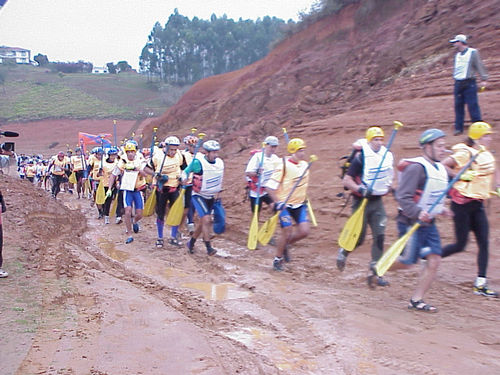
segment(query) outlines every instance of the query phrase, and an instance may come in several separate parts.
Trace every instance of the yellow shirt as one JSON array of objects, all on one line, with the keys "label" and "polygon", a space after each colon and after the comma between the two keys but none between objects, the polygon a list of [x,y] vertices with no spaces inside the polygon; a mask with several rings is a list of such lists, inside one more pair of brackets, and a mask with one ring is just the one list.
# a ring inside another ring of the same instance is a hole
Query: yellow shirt
[{"label": "yellow shirt", "polygon": [[57,175],[64,175],[65,173],[64,169],[68,163],[68,160],[66,156],[61,160],[60,161],[56,154],[52,159],[52,163],[53,165],[51,169],[52,174]]},{"label": "yellow shirt", "polygon": [[[454,184],[454,188],[463,196],[474,199],[488,199],[490,195],[490,191],[492,186],[495,170],[495,158],[489,151],[485,151],[480,153],[470,167],[475,173],[474,178],[470,181],[458,181]],[[457,164],[458,169],[462,168],[470,159],[474,155],[479,151],[462,143],[460,143],[452,147],[453,154],[451,156]]]},{"label": "yellow shirt", "polygon": [[105,159],[103,162],[103,173],[101,181],[102,181],[104,187],[109,187],[109,180],[112,173],[118,163],[118,159],[115,159],[115,161],[111,163],[108,163]]},{"label": "yellow shirt", "polygon": [[[164,151],[156,152],[153,156],[152,160],[155,171],[157,173],[168,176],[168,181],[163,186],[170,187],[177,187],[179,184],[179,178],[181,174],[181,170],[180,167],[183,162],[183,158],[181,153],[177,149],[177,151],[173,157],[167,156],[165,157]],[[163,167],[161,173],[160,171],[163,162]]]},{"label": "yellow shirt", "polygon": [[[140,172],[144,167],[145,162],[144,159],[136,155],[135,159],[132,161],[128,160],[126,157],[117,162],[117,166],[122,172],[126,169],[134,169]],[[138,174],[135,186],[135,190],[140,190],[146,185],[146,181],[145,177],[140,174]]]},{"label": "yellow shirt", "polygon": [[82,160],[83,156],[79,156],[75,155],[76,156],[72,156],[70,160],[73,167],[73,171],[82,171],[83,169],[83,165]]},{"label": "yellow shirt", "polygon": [[100,180],[102,176],[98,176],[101,166],[101,160],[96,157],[95,155],[91,155],[88,162],[88,165],[91,166],[90,177],[95,180]]},{"label": "yellow shirt", "polygon": [[[276,163],[276,169],[268,181],[265,186],[275,190],[279,201],[284,202],[290,193],[293,187],[302,175],[308,166],[307,161],[301,161],[298,163],[292,162],[289,157],[286,158],[285,167],[282,162],[280,163]],[[307,171],[289,199],[286,205],[297,206],[302,204],[305,202],[307,195],[307,189],[309,177],[309,171]]]}]

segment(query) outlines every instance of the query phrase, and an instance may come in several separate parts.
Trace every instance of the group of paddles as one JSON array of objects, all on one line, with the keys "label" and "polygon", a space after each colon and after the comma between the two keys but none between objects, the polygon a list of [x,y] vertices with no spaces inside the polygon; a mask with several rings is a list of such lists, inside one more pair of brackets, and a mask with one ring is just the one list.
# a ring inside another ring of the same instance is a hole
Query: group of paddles
[{"label": "group of paddles", "polygon": [[[363,243],[367,227],[371,228],[373,240],[367,279],[369,288],[390,285],[384,276],[387,271],[410,267],[424,259],[423,271],[408,305],[409,309],[436,313],[436,307],[423,301],[436,276],[442,258],[463,251],[467,244],[469,232],[474,232],[478,245],[478,273],[472,289],[474,294],[489,297],[498,297],[497,293],[488,287],[486,274],[489,250],[489,228],[484,202],[492,196],[500,195],[500,176],[496,170],[495,160],[489,149],[493,132],[490,124],[480,121],[469,126],[467,139],[446,150],[446,133],[436,128],[425,130],[417,141],[422,151],[420,155],[400,160],[397,164],[398,182],[394,189],[394,159],[390,149],[402,122],[395,121],[392,133],[386,146],[384,130],[377,126],[368,127],[365,137],[353,143],[353,151],[346,164],[343,185],[352,195],[352,214],[345,224],[338,238],[339,248],[335,265],[341,272],[345,269],[348,255]],[[290,262],[289,245],[309,235],[309,216],[314,226],[315,222],[307,191],[309,168],[316,159],[313,155],[307,162],[305,141],[298,138],[286,139],[289,156],[282,158],[276,157],[277,137],[270,136],[265,139],[262,149],[255,151],[246,168],[250,201],[253,213],[247,243],[248,249],[256,249],[257,243],[268,244],[279,220],[281,232],[276,241],[276,253],[273,263],[274,271],[284,270],[284,262]],[[384,240],[387,217],[383,203],[383,197],[393,192],[398,204],[397,223],[399,239],[384,252]],[[455,232],[455,243],[442,246],[436,223],[437,215],[453,217]],[[258,217],[262,202],[271,206],[276,213],[260,227]]]}]

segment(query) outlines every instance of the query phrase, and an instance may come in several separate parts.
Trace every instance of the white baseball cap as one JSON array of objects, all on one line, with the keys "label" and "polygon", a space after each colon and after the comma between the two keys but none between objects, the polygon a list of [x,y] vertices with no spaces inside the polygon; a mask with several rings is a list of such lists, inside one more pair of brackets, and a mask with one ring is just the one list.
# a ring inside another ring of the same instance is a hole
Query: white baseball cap
[{"label": "white baseball cap", "polygon": [[466,36],[462,34],[458,34],[453,39],[449,40],[450,43],[463,42],[461,43],[467,44],[467,38]]},{"label": "white baseball cap", "polygon": [[265,138],[264,143],[273,146],[278,146],[279,144],[278,138],[274,136],[269,136]]}]

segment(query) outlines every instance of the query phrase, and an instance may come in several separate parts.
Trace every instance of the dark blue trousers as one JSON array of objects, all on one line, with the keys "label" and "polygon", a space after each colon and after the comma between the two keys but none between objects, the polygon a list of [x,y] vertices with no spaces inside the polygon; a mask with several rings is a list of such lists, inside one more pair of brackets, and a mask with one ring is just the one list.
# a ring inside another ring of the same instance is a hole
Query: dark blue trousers
[{"label": "dark blue trousers", "polygon": [[464,128],[465,104],[467,104],[470,117],[472,122],[481,121],[481,114],[479,104],[478,102],[477,87],[475,79],[468,79],[466,80],[455,80],[454,92],[455,104],[455,130],[463,132]]}]

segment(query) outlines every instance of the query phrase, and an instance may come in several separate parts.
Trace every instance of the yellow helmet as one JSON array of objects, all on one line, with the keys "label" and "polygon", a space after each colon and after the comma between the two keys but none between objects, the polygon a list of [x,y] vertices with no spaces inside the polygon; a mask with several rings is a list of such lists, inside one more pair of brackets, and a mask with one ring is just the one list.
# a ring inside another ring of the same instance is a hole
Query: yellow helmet
[{"label": "yellow helmet", "polygon": [[135,144],[128,142],[127,142],[124,147],[124,150],[127,151],[135,151],[137,150]]},{"label": "yellow helmet", "polygon": [[375,137],[384,137],[384,133],[382,129],[380,127],[376,126],[373,126],[367,129],[365,137],[368,142],[369,142]]},{"label": "yellow helmet", "polygon": [[491,127],[488,123],[484,122],[475,122],[469,127],[468,134],[468,135],[471,139],[476,140],[480,139],[483,136],[487,134],[492,134],[493,132]]},{"label": "yellow helmet", "polygon": [[300,138],[293,138],[288,142],[287,149],[289,153],[293,154],[297,152],[298,150],[306,148],[306,145],[304,141]]}]

